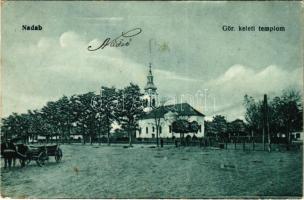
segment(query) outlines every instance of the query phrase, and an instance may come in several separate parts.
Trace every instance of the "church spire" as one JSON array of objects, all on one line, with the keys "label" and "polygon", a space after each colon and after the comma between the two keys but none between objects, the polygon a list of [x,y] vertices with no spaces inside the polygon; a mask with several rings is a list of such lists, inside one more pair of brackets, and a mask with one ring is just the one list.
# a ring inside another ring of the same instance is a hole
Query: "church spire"
[{"label": "church spire", "polygon": [[144,89],[146,90],[144,91],[146,91],[150,89],[154,91],[156,91],[157,88],[156,87],[153,82],[152,66],[151,62],[150,64],[149,62],[149,70],[147,78],[147,83]]},{"label": "church spire", "polygon": [[145,92],[143,97],[144,103],[144,110],[145,112],[149,112],[158,106],[158,95],[156,90],[157,90],[156,86],[155,86],[153,81],[152,66],[152,56],[151,45],[151,41],[154,39],[150,39],[149,42],[149,48],[150,56],[149,69],[147,77],[147,82],[145,87],[144,88]]},{"label": "church spire", "polygon": [[151,70],[152,66],[152,63],[150,61],[149,66],[149,74],[153,75],[152,74],[152,68]]}]

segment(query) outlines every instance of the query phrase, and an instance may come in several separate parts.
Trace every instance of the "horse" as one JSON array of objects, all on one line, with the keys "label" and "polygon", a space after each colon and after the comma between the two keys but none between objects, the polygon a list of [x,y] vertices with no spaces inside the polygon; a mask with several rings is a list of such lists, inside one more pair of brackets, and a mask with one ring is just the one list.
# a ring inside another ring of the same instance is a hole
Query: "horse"
[{"label": "horse", "polygon": [[27,159],[27,153],[29,149],[27,145],[23,144],[18,144],[17,147],[16,156],[20,161],[21,167],[24,167],[25,165],[25,163]]}]

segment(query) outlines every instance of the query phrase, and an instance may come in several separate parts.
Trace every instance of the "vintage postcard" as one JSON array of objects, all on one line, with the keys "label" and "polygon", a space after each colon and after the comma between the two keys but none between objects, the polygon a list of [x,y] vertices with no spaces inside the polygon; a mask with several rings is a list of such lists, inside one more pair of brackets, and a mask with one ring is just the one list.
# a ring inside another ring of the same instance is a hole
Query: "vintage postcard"
[{"label": "vintage postcard", "polygon": [[120,2],[100,1],[1,1],[1,198],[44,198],[137,199],[250,198],[302,198],[303,192],[303,29],[303,2],[213,1]]}]

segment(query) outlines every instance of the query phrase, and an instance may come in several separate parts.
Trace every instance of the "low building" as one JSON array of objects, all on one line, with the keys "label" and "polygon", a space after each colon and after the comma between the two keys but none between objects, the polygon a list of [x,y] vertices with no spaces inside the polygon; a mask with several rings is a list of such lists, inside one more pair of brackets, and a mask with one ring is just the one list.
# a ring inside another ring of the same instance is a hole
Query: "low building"
[{"label": "low building", "polygon": [[143,116],[141,120],[139,120],[139,130],[136,131],[136,138],[146,139],[151,138],[156,138],[156,120],[159,120],[158,127],[159,125],[159,138],[179,138],[181,134],[172,132],[172,122],[177,118],[186,120],[190,122],[196,121],[198,124],[198,133],[187,133],[183,136],[187,137],[188,136],[193,137],[194,135],[198,138],[204,137],[204,115],[192,107],[187,103],[183,103],[181,104],[176,104],[172,105],[164,106],[162,110],[158,112],[155,110],[150,111],[150,112]]}]

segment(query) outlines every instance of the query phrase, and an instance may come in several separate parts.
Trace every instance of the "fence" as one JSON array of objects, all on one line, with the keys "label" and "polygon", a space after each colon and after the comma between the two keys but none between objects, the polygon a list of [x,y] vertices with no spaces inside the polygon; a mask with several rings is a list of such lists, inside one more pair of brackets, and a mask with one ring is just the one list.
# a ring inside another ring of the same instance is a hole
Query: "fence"
[{"label": "fence", "polygon": [[[263,144],[263,137],[259,136],[260,137],[244,136],[233,136],[228,138],[213,137],[195,138],[197,139],[185,138],[182,140],[178,139],[166,138],[162,138],[164,146],[165,145],[190,146],[198,146],[204,148],[210,147],[222,149],[238,150],[251,151],[269,151],[269,145],[266,137]],[[282,151],[291,150],[299,150],[302,146],[302,142],[289,144],[285,138],[271,138],[270,150]],[[144,144],[156,144],[156,139],[137,140],[133,143]]]},{"label": "fence", "polygon": [[[159,146],[162,140],[163,145],[188,146],[198,146],[204,148],[210,147],[222,149],[234,150],[255,151],[268,151],[269,147],[267,138],[265,138],[265,142],[263,145],[263,137],[259,136],[254,137],[250,136],[232,136],[228,138],[215,137],[193,138],[187,137],[182,139],[178,138],[174,139],[175,138],[159,138]],[[290,150],[297,150],[302,148],[302,142],[289,144],[285,138],[271,138],[270,149],[279,151]],[[143,139],[139,139],[133,138],[132,143],[135,144],[145,144],[156,145],[157,143],[156,138]],[[114,143],[127,144],[129,141],[127,137],[122,138],[110,138],[110,143]],[[50,140],[49,142],[77,143],[81,143],[84,141],[77,139],[79,140]],[[101,137],[99,142],[97,138],[92,139],[92,143],[107,143],[107,138]],[[90,140],[86,139],[86,143],[90,143]]]}]

